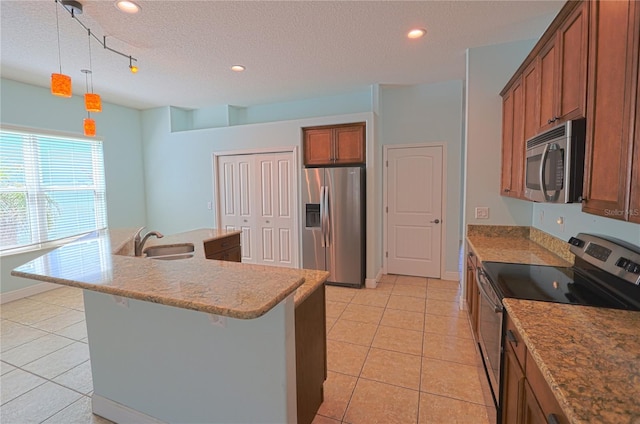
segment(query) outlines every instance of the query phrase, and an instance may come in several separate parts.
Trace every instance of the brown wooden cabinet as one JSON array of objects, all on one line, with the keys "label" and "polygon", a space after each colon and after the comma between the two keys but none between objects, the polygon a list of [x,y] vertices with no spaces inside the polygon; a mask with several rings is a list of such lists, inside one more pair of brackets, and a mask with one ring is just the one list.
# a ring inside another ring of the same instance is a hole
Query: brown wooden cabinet
[{"label": "brown wooden cabinet", "polygon": [[524,371],[518,361],[512,348],[508,346],[504,348],[503,378],[503,382],[502,413],[502,418],[501,422],[504,424],[512,424],[521,422],[522,418],[523,393],[525,381]]},{"label": "brown wooden cabinet", "polygon": [[220,260],[236,262],[241,262],[240,233],[231,235],[204,242],[205,256],[208,259]]},{"label": "brown wooden cabinet", "polygon": [[537,61],[533,61],[525,70],[522,78],[524,102],[522,114],[524,121],[524,132],[523,139],[518,143],[522,145],[522,149],[519,153],[520,156],[524,157],[524,151],[525,141],[537,134],[538,130],[538,124],[537,126],[539,112],[538,85],[538,66]]},{"label": "brown wooden cabinet", "polygon": [[366,164],[366,153],[365,122],[360,123],[303,128],[303,139],[304,161],[305,166],[350,165]]},{"label": "brown wooden cabinet", "polygon": [[640,19],[640,3],[632,0],[614,2],[600,1],[590,3],[589,79],[588,84],[587,133],[583,211],[616,219],[629,220],[631,213],[630,202],[637,202],[637,197],[632,195],[632,186],[637,190],[638,175],[631,175],[639,166],[632,161],[638,155],[633,152],[634,142],[637,146],[637,131],[634,137],[634,124],[640,124],[636,119],[637,96]]},{"label": "brown wooden cabinet", "polygon": [[323,384],[327,377],[327,353],[326,332],[325,287],[323,283],[318,288],[295,307],[296,368],[297,412],[297,422],[301,424],[310,424],[313,420],[317,411],[324,399]]},{"label": "brown wooden cabinet", "polygon": [[503,98],[503,121],[501,195],[524,199],[524,162],[526,147],[526,140],[549,128],[569,119],[584,117],[586,96],[589,3],[572,1],[566,4],[500,94]]},{"label": "brown wooden cabinet", "polygon": [[584,117],[587,88],[589,3],[570,3],[568,7],[575,7],[561,23],[559,28],[541,49],[537,59],[539,71],[538,99],[539,103],[536,134],[567,120]]},{"label": "brown wooden cabinet", "polygon": [[524,194],[524,157],[525,153],[524,136],[524,119],[525,115],[524,102],[524,91],[521,77],[512,86],[509,91],[503,94],[503,127],[502,154],[501,194],[510,197],[523,198]]},{"label": "brown wooden cabinet", "polygon": [[505,326],[504,359],[502,377],[502,396],[501,401],[502,411],[501,424],[545,424],[550,423],[565,424],[569,422],[538,367],[528,351],[520,334],[509,316],[505,315]]},{"label": "brown wooden cabinet", "polygon": [[[635,128],[635,132],[633,144],[633,155],[631,175],[631,188],[629,206],[629,221],[637,223],[640,223],[640,63],[637,70],[636,87],[636,105]],[[637,52],[640,48],[639,46],[636,50]]]}]

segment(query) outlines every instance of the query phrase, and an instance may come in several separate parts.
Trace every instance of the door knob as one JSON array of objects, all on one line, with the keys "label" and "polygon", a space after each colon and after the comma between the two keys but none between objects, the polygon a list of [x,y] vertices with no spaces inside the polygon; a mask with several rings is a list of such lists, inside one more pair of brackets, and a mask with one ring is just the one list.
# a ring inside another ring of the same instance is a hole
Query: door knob
[{"label": "door knob", "polygon": [[432,223],[439,224],[440,222],[440,220],[438,219],[434,219],[436,220],[430,221]]}]

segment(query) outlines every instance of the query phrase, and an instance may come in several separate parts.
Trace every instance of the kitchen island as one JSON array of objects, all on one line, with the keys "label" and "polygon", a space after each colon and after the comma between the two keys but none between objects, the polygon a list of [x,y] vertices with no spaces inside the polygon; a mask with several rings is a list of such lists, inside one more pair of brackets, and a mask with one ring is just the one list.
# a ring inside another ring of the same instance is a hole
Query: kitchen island
[{"label": "kitchen island", "polygon": [[203,242],[228,235],[226,231],[202,229],[150,241],[147,246],[185,243],[194,243],[194,257],[177,260],[159,260],[133,256],[133,240],[137,229],[97,231],[53,251],[14,270],[12,275],[84,289],[85,310],[94,386],[92,402],[94,413],[118,422],[297,422],[295,313],[297,305],[311,298],[327,277],[325,272],[259,266],[205,259]]}]

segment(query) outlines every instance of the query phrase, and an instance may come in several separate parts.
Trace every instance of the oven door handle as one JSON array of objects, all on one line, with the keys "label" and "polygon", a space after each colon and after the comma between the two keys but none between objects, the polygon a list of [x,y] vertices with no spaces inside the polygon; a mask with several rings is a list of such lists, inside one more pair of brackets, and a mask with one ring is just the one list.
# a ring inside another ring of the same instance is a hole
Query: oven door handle
[{"label": "oven door handle", "polygon": [[487,283],[487,279],[486,275],[482,269],[478,267],[477,272],[477,281],[479,282],[478,287],[480,292],[488,303],[493,309],[495,313],[502,313],[503,309],[502,305],[496,305],[492,300],[486,291],[485,286]]}]

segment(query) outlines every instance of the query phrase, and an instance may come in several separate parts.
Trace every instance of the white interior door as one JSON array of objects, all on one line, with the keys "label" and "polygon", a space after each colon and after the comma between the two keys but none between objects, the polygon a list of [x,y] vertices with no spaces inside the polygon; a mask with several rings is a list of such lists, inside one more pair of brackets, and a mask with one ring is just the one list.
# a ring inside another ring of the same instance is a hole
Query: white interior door
[{"label": "white interior door", "polygon": [[256,193],[259,200],[259,206],[257,224],[261,249],[259,263],[290,267],[294,267],[293,252],[297,252],[297,244],[293,236],[294,220],[294,210],[292,202],[292,175],[293,165],[291,155],[286,153],[256,155],[256,165],[259,172],[259,186],[260,190]]},{"label": "white interior door", "polygon": [[436,278],[441,276],[442,200],[442,177],[443,157],[442,146],[414,147],[391,148],[387,150],[386,164],[387,168],[387,209],[387,246],[386,259],[388,273]]},{"label": "white interior door", "polygon": [[241,243],[242,261],[248,263],[256,263],[256,254],[256,231],[255,202],[254,197],[255,187],[255,158],[251,155],[219,156],[218,163],[219,201],[218,211],[220,218],[221,228],[232,230],[238,229],[242,230]]},{"label": "white interior door", "polygon": [[241,246],[242,254],[242,262],[249,263],[274,265],[288,267],[296,267],[298,246],[295,224],[295,201],[293,152],[281,153],[247,154],[223,156],[218,156],[218,210],[221,228],[242,230]]}]

